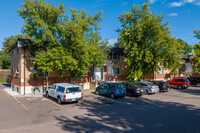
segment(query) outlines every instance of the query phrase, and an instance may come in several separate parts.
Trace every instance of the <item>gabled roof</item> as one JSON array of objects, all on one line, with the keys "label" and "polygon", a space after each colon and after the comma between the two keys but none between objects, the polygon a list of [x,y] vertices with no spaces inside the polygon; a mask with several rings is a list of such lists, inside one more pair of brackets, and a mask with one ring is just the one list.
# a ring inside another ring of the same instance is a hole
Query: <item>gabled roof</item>
[{"label": "gabled roof", "polygon": [[16,42],[7,48],[8,50],[12,50],[17,47],[18,48],[19,47],[24,48],[28,47],[28,45],[31,41],[28,39],[21,39],[19,38]]},{"label": "gabled roof", "polygon": [[128,52],[123,48],[114,47],[110,49],[109,53],[115,53],[122,54],[126,54]]}]

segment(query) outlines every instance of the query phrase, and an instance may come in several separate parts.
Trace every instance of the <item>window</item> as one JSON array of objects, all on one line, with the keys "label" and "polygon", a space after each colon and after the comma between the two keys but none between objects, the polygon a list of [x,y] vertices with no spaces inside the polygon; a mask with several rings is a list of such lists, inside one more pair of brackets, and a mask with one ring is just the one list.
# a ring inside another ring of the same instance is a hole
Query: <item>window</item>
[{"label": "window", "polygon": [[115,86],[111,84],[108,84],[108,88],[114,88]]},{"label": "window", "polygon": [[53,89],[55,90],[57,87],[57,85],[54,85]]},{"label": "window", "polygon": [[69,92],[77,92],[81,91],[79,87],[74,87],[72,88],[67,88],[66,91]]},{"label": "window", "polygon": [[11,71],[12,74],[14,72],[14,68],[12,66]]},{"label": "window", "polygon": [[161,69],[158,69],[158,74],[163,74],[164,73],[164,69],[163,68],[159,68]]},{"label": "window", "polygon": [[102,87],[107,88],[107,84],[103,84]]},{"label": "window", "polygon": [[113,68],[114,74],[115,75],[119,75],[120,73],[120,68]]},{"label": "window", "polygon": [[17,47],[17,53],[21,52],[20,51],[19,47],[18,49]]},{"label": "window", "polygon": [[111,59],[115,60],[119,60],[120,58],[118,57],[120,57],[118,53],[111,53]]},{"label": "window", "polygon": [[143,83],[141,83],[141,86],[147,86],[147,84]]},{"label": "window", "polygon": [[16,68],[16,72],[19,72],[19,70],[17,66]]},{"label": "window", "polygon": [[180,82],[184,82],[183,79],[180,79]]},{"label": "window", "polygon": [[174,82],[179,82],[179,79],[174,79]]},{"label": "window", "polygon": [[57,90],[61,92],[64,92],[65,88],[60,86],[58,86]]}]

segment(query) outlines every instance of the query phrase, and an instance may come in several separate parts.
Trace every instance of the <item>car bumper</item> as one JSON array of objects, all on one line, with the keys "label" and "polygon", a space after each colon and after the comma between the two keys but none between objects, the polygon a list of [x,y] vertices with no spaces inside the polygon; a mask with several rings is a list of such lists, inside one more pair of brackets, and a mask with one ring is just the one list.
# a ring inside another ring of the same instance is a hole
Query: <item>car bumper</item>
[{"label": "car bumper", "polygon": [[83,97],[79,97],[81,98],[76,98],[66,99],[65,98],[63,102],[75,102],[83,99]]},{"label": "car bumper", "polygon": [[118,97],[122,97],[126,96],[127,92],[121,92],[119,93],[115,93],[115,96]]}]

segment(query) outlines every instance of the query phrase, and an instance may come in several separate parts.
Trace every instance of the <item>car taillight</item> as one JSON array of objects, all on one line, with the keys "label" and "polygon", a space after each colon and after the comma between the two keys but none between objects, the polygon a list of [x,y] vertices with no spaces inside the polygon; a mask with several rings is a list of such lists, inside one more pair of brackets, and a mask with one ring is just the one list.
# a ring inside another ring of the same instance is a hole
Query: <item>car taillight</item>
[{"label": "car taillight", "polygon": [[65,100],[66,98],[66,93],[64,96]]},{"label": "car taillight", "polygon": [[128,90],[124,87],[126,91]]},{"label": "car taillight", "polygon": [[153,87],[150,87],[150,89],[153,89]]},{"label": "car taillight", "polygon": [[83,97],[83,93],[81,93],[81,97]]},{"label": "car taillight", "polygon": [[117,92],[117,88],[115,88],[115,92]]},{"label": "car taillight", "polygon": [[140,91],[140,89],[136,89],[136,91]]},{"label": "car taillight", "polygon": [[164,87],[166,87],[166,85],[161,86]]},{"label": "car taillight", "polygon": [[146,90],[145,87],[144,90]]}]

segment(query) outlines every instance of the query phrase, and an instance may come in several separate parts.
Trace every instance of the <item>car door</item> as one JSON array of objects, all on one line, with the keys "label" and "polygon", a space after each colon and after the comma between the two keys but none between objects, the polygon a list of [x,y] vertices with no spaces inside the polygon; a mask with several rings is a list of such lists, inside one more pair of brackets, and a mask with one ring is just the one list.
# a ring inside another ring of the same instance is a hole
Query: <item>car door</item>
[{"label": "car door", "polygon": [[131,93],[133,89],[134,88],[130,85],[132,84],[126,83],[125,86],[127,93]]},{"label": "car door", "polygon": [[107,84],[102,84],[99,89],[99,93],[103,95],[105,95],[105,89],[107,88]]},{"label": "car door", "polygon": [[56,98],[56,91],[58,87],[56,84],[51,91],[51,97]]},{"label": "car door", "polygon": [[115,85],[111,84],[108,84],[106,89],[105,90],[105,95],[110,96],[111,92],[115,89]]},{"label": "car door", "polygon": [[173,87],[177,87],[179,83],[179,79],[174,79],[173,83]]}]

